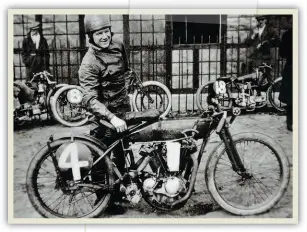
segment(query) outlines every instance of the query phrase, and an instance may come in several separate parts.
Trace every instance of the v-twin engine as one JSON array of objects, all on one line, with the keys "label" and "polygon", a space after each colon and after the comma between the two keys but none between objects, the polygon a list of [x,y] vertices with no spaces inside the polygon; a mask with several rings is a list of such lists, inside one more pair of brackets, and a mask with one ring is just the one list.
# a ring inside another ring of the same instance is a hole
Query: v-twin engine
[{"label": "v-twin engine", "polygon": [[177,196],[181,193],[186,191],[185,183],[186,181],[182,178],[174,176],[170,176],[170,177],[163,178],[159,178],[151,177],[146,179],[143,183],[143,187],[144,191],[157,196],[160,195],[160,197],[167,196],[165,197],[173,198]]}]

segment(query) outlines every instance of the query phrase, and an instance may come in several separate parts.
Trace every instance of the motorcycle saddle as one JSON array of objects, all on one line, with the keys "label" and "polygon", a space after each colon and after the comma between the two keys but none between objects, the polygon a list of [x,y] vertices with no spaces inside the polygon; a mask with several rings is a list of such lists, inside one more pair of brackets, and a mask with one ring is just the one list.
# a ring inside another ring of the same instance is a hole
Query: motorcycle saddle
[{"label": "motorcycle saddle", "polygon": [[128,125],[136,124],[137,123],[144,121],[151,121],[159,119],[160,113],[158,110],[154,109],[150,109],[145,111],[139,112],[132,112],[126,113],[124,120],[125,120]]},{"label": "motorcycle saddle", "polygon": [[217,78],[217,80],[228,80],[232,78],[228,76],[225,76]]}]

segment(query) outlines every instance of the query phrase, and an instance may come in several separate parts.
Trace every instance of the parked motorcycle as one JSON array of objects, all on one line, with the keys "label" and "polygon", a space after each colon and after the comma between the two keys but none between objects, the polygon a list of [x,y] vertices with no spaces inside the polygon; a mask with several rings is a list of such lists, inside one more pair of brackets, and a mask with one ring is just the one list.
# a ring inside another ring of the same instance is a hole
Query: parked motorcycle
[{"label": "parked motorcycle", "polygon": [[[112,195],[119,192],[132,204],[137,204],[143,199],[156,210],[165,211],[170,211],[182,208],[192,195],[200,163],[211,134],[215,130],[221,140],[208,157],[205,170],[205,181],[212,197],[224,210],[237,215],[249,215],[258,214],[268,211],[279,202],[287,188],[290,176],[289,163],[284,151],[277,141],[263,134],[251,132],[238,134],[233,136],[230,132],[230,128],[236,116],[227,117],[227,112],[221,110],[216,97],[218,82],[215,82],[207,101],[211,104],[198,119],[162,120],[156,110],[146,111],[140,114],[136,113],[134,119],[127,122],[129,126],[125,132],[118,134],[110,123],[104,120],[100,120],[97,127],[92,130],[90,134],[76,135],[54,139],[52,135],[49,140],[37,153],[33,158],[27,172],[26,183],[28,196],[33,206],[42,216],[50,218],[90,218],[97,217],[105,211]],[[124,173],[120,172],[113,161],[113,151],[118,145],[123,147],[126,164]],[[140,145],[137,154],[133,153],[132,145]],[[203,140],[199,149],[197,140]],[[104,131],[102,137],[99,132]]]},{"label": "parked motorcycle", "polygon": [[[219,84],[219,88],[223,89],[226,88],[226,94],[219,94],[219,101],[223,110],[233,110],[233,114],[234,113],[238,115],[242,112],[240,110],[253,111],[257,108],[261,108],[267,105],[268,103],[278,111],[281,112],[285,111],[285,105],[279,101],[278,97],[280,92],[281,82],[281,77],[273,80],[269,77],[272,67],[264,63],[264,64],[255,69],[254,73],[238,77],[221,77],[217,79]],[[208,94],[208,88],[215,82],[212,81],[202,86],[197,90],[196,97],[196,102],[199,109],[203,110],[207,107],[207,103],[206,99]]]},{"label": "parked motorcycle", "polygon": [[27,121],[36,116],[40,116],[46,113],[50,113],[51,111],[49,107],[50,99],[57,89],[63,85],[56,85],[56,82],[49,79],[52,75],[46,71],[45,71],[34,74],[32,79],[28,82],[22,85],[28,86],[27,88],[32,99],[29,101],[28,99],[23,103],[21,105],[19,99],[14,99],[14,126],[21,126]]},{"label": "parked motorcycle", "polygon": [[[28,121],[34,117],[39,116],[39,117],[43,114],[47,114],[51,117],[55,117],[60,123],[63,120],[60,118],[65,116],[63,115],[59,115],[57,111],[52,106],[53,97],[57,96],[57,92],[62,88],[67,87],[73,90],[70,92],[74,93],[80,89],[80,87],[66,84],[62,83],[58,85],[56,81],[51,81],[53,75],[46,71],[43,71],[38,73],[33,74],[33,78],[25,84],[32,88],[33,94],[33,101],[28,101],[22,104],[19,103],[20,100],[14,99],[14,125],[17,127],[21,126],[27,121]],[[57,102],[61,102],[61,106],[65,104],[65,99],[60,98]],[[74,95],[70,98],[75,99]],[[32,87],[37,86],[34,88]]]},{"label": "parked motorcycle", "polygon": [[[137,73],[131,70],[129,76],[129,81],[127,84],[129,93],[133,93],[131,95],[132,110],[136,112],[140,112],[145,111],[149,109],[158,109],[161,113],[161,117],[165,117],[169,112],[171,108],[171,94],[168,88],[163,84],[157,81],[150,81],[142,82]],[[66,86],[57,91],[52,99],[51,104],[52,111],[56,119],[62,124],[70,127],[81,126],[85,124],[89,119],[91,114],[86,111],[86,107],[82,105],[83,89],[79,86],[71,86]]]}]

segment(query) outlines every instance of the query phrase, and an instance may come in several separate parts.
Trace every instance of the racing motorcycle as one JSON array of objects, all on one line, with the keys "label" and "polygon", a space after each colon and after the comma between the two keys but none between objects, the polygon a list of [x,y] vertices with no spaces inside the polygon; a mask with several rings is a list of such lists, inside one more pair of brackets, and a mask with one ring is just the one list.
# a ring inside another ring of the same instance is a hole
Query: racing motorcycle
[{"label": "racing motorcycle", "polygon": [[[127,83],[128,91],[130,94],[132,110],[136,112],[140,112],[155,108],[161,112],[161,117],[165,117],[169,112],[171,108],[171,94],[168,88],[163,84],[157,81],[150,81],[142,82],[140,78],[136,72],[132,70],[129,70],[129,82]],[[51,107],[53,114],[57,121],[66,126],[70,127],[83,126],[92,116],[86,109],[82,102],[84,91],[80,86],[71,85],[67,85],[56,92],[52,98],[51,103]]]},{"label": "racing motorcycle", "polygon": [[[218,98],[223,110],[233,110],[233,114],[234,113],[238,115],[241,113],[241,110],[249,111],[253,111],[257,108],[261,108],[269,104],[273,107],[280,112],[285,112],[285,105],[279,101],[278,97],[279,97],[280,90],[282,77],[273,80],[269,77],[272,67],[264,63],[257,68],[256,67],[254,73],[238,77],[221,77],[217,79],[219,82],[219,88],[223,89],[226,88],[226,93],[220,94]],[[197,90],[196,95],[196,104],[200,110],[204,110],[207,106],[206,98],[208,94],[208,88],[214,82],[208,82],[207,84],[203,85]]]},{"label": "racing motorcycle", "polygon": [[[52,136],[33,158],[27,171],[26,184],[28,196],[33,206],[43,217],[54,218],[91,218],[100,216],[107,208],[112,195],[120,193],[132,204],[138,204],[143,198],[154,210],[165,211],[171,211],[179,209],[184,206],[192,195],[202,157],[211,135],[214,131],[218,134],[221,141],[209,154],[205,168],[205,180],[212,198],[225,210],[235,215],[251,215],[258,214],[268,211],[279,202],[286,190],[289,182],[290,174],[289,163],[284,151],[278,143],[272,138],[260,133],[242,133],[235,135],[231,135],[230,128],[237,115],[228,115],[227,111],[222,111],[217,98],[219,86],[218,80],[211,85],[207,101],[210,106],[196,119],[163,120],[155,109],[135,114],[131,121],[127,121],[128,129],[122,133],[116,133],[114,127],[108,122],[100,119],[96,126],[89,134],[73,135],[56,139]],[[114,151],[118,145],[122,147],[126,164],[124,172],[120,172],[114,161]],[[138,150],[132,149],[138,144]],[[201,142],[200,148],[196,140]]]}]

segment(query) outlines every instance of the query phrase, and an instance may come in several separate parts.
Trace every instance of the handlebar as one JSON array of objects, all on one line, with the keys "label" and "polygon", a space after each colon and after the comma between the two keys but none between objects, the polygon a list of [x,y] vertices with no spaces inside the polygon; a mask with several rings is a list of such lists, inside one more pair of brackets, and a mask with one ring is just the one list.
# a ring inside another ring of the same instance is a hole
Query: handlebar
[{"label": "handlebar", "polygon": [[35,73],[33,76],[33,77],[30,82],[33,82],[36,77],[38,76],[43,77],[41,76],[45,77],[46,80],[48,84],[56,84],[56,82],[52,81],[48,78],[48,76],[52,77],[54,76],[49,73],[50,72],[44,71],[43,71],[41,72]]},{"label": "handlebar", "polygon": [[269,65],[265,63],[263,63],[263,64],[258,66],[258,68],[268,68],[272,69],[272,65]]}]

